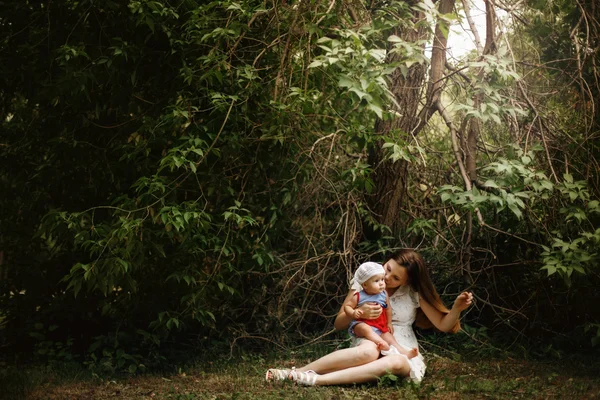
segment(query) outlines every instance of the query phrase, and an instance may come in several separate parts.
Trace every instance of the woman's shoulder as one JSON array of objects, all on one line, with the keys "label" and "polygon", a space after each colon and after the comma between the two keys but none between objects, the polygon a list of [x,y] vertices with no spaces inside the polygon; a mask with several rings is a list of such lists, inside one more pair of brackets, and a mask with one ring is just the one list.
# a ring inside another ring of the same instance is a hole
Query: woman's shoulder
[{"label": "woman's shoulder", "polygon": [[399,299],[404,298],[409,299],[416,307],[420,307],[420,298],[419,293],[413,290],[409,285],[405,285],[407,286],[402,286],[396,290],[393,295],[390,296],[390,298]]},{"label": "woman's shoulder", "polygon": [[415,290],[410,289],[409,294],[413,302],[417,308],[420,307],[420,296],[419,292],[413,291]]},{"label": "woman's shoulder", "polygon": [[410,292],[412,292],[412,290],[409,285],[405,285],[407,286],[401,286],[389,297],[399,297],[410,296]]}]

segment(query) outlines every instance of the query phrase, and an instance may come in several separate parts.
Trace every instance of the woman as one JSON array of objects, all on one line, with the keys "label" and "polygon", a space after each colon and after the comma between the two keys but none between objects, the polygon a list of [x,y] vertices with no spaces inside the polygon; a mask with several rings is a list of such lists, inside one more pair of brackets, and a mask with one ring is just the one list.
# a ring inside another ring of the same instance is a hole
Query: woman
[{"label": "woman", "polygon": [[[389,296],[393,313],[392,323],[394,328],[394,335],[398,343],[410,349],[419,346],[411,324],[416,321],[417,326],[424,328],[434,327],[441,331],[455,333],[460,329],[459,319],[460,313],[472,304],[472,293],[464,292],[458,295],[451,310],[446,309],[431,281],[426,265],[421,255],[411,249],[402,249],[391,255],[384,264],[386,288]],[[301,368],[291,370],[271,369],[266,372],[267,381],[289,379],[305,385],[334,385],[360,383],[372,381],[389,373],[409,378],[416,382],[421,382],[425,372],[425,365],[421,354],[409,360],[405,355],[390,355],[380,358],[380,353],[376,345],[369,340],[353,339],[352,347],[333,352]],[[382,311],[380,305],[366,304],[360,307],[365,319],[377,318]],[[339,330],[348,328],[351,320],[341,306],[333,326]],[[353,287],[348,294],[346,301],[353,296],[357,288]]]}]

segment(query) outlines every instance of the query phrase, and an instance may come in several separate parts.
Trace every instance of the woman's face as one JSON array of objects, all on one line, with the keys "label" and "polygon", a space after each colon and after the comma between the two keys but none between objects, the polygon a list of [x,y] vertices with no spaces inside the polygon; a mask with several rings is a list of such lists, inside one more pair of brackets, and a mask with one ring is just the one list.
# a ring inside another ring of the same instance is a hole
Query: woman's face
[{"label": "woman's face", "polygon": [[389,289],[397,288],[408,284],[408,274],[407,269],[399,264],[395,260],[391,259],[384,264],[385,274],[385,279],[386,287]]}]

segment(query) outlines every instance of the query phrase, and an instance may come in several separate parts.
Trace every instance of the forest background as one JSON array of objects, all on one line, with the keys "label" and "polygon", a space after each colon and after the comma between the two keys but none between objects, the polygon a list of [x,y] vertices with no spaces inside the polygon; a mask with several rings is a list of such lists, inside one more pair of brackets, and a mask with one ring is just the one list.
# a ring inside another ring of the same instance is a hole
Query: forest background
[{"label": "forest background", "polygon": [[[462,320],[469,340],[484,341],[507,350],[527,348],[544,353],[597,352],[600,341],[600,272],[598,268],[600,244],[600,113],[596,101],[600,88],[600,8],[595,0],[484,0],[484,33],[474,21],[477,4],[469,0],[403,1],[216,0],[46,1],[1,1],[0,6],[0,202],[0,346],[5,360],[55,362],[76,360],[97,371],[132,372],[164,366],[177,354],[220,346],[231,348],[289,347],[331,337],[332,323],[356,266],[365,260],[383,260],[386,252],[403,247],[417,248],[426,258],[435,284],[448,305],[462,289],[474,292],[475,304]],[[460,57],[452,57],[447,38],[451,26],[470,30],[474,48]]]}]

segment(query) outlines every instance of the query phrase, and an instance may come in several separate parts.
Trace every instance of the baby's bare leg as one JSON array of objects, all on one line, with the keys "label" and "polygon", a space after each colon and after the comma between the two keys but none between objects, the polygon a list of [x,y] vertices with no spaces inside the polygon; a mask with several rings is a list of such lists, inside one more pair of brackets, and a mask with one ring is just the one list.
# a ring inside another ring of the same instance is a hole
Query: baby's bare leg
[{"label": "baby's bare leg", "polygon": [[365,338],[375,343],[380,350],[389,350],[389,346],[387,342],[383,339],[376,333],[373,331],[372,327],[364,323],[360,323],[354,326],[354,334],[358,337]]},{"label": "baby's bare leg", "polygon": [[419,349],[415,348],[408,350],[405,349],[404,346],[399,345],[395,338],[394,337],[390,332],[386,332],[381,334],[381,338],[387,342],[388,344],[393,346],[397,348],[401,354],[405,355],[410,359],[418,355],[418,350]]}]

